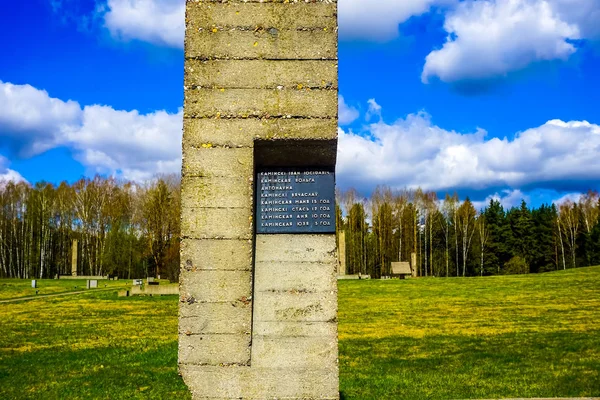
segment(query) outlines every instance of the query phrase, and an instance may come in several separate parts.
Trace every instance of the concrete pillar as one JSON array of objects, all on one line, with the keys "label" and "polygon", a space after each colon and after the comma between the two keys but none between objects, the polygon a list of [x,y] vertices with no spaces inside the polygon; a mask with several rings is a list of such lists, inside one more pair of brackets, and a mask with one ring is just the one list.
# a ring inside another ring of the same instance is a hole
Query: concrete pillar
[{"label": "concrete pillar", "polygon": [[256,235],[254,203],[256,170],[265,167],[335,167],[337,139],[337,2],[329,0],[305,2],[187,0],[186,16],[184,131],[182,181],[182,230],[180,290],[179,369],[195,399],[338,399],[336,249],[335,234]]},{"label": "concrete pillar", "polygon": [[339,233],[339,237],[338,242],[339,240],[338,249],[338,258],[339,264],[338,275],[346,275],[346,250],[345,231],[340,231]]},{"label": "concrete pillar", "polygon": [[413,277],[417,277],[418,276],[417,269],[417,254],[414,252],[412,252],[411,255],[411,264],[412,275]]},{"label": "concrete pillar", "polygon": [[74,239],[72,243],[72,276],[76,277],[77,276],[78,258],[78,240]]}]

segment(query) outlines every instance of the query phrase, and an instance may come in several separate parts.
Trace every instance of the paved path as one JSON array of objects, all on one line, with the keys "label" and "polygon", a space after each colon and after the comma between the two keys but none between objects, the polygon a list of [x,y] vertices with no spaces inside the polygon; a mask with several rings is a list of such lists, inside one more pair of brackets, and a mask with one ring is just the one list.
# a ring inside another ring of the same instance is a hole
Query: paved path
[{"label": "paved path", "polygon": [[43,298],[63,296],[80,294],[98,292],[103,291],[116,290],[120,290],[116,288],[110,288],[92,289],[83,291],[69,292],[53,294],[41,295],[32,296],[13,299],[4,300],[0,300],[0,303],[9,303],[14,302],[31,300]]}]

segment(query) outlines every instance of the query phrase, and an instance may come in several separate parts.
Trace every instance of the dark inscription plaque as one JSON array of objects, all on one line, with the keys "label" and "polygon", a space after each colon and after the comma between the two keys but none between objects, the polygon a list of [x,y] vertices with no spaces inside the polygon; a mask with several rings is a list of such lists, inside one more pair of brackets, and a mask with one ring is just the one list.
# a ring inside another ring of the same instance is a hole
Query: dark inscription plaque
[{"label": "dark inscription plaque", "polygon": [[335,233],[335,177],[334,172],[320,169],[270,169],[257,173],[257,218],[256,225],[258,234],[307,233]]}]

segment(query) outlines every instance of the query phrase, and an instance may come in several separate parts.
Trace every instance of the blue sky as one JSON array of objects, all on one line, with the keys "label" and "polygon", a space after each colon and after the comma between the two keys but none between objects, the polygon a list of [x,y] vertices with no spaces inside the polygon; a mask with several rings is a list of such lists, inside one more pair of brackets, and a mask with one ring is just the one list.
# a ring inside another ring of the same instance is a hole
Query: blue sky
[{"label": "blue sky", "polygon": [[[508,206],[518,204],[522,197],[534,206],[600,187],[600,24],[600,0],[339,0],[340,34],[340,130],[338,182],[342,188],[355,187],[366,195],[379,183],[399,188],[419,186],[442,193],[455,190],[481,203],[495,196]],[[98,173],[141,181],[159,173],[179,172],[183,89],[183,0],[31,0],[27,2],[6,2],[0,15],[0,46],[3,56],[0,65],[0,178],[58,182]]]}]

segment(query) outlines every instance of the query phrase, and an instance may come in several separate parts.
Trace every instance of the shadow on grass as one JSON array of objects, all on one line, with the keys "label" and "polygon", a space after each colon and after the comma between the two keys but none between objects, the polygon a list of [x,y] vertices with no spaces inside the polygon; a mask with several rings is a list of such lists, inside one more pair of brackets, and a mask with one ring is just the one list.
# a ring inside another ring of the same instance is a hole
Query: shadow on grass
[{"label": "shadow on grass", "polygon": [[191,398],[184,383],[177,371],[177,342],[173,341],[165,345],[158,345],[148,342],[140,346],[122,347],[103,347],[75,350],[67,348],[63,349],[39,350],[34,352],[0,351],[0,398],[7,399],[165,399],[169,398],[186,399]]},{"label": "shadow on grass", "polygon": [[419,339],[396,336],[378,340],[340,340],[340,364],[341,398],[346,400],[357,399],[445,399],[547,397],[600,397],[600,331],[584,333],[565,332],[546,334],[507,334],[482,337],[452,336],[429,336]]}]

